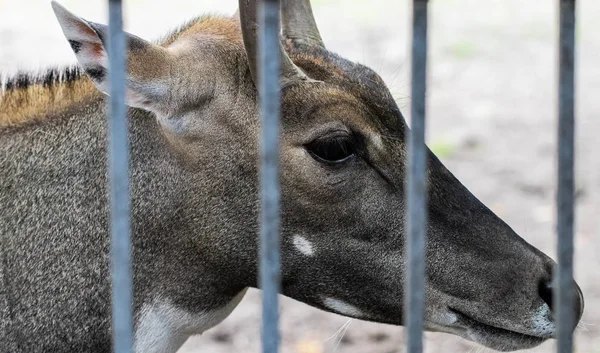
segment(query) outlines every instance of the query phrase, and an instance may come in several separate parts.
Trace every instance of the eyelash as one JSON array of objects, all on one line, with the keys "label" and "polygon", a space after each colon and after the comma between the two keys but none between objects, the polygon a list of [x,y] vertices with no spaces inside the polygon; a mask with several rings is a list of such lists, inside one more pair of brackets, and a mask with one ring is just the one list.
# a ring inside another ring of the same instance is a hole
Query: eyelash
[{"label": "eyelash", "polygon": [[356,145],[354,140],[351,136],[345,135],[338,135],[336,136],[326,136],[315,140],[305,146],[312,157],[319,162],[331,165],[335,165],[343,163],[354,157],[356,154]]}]

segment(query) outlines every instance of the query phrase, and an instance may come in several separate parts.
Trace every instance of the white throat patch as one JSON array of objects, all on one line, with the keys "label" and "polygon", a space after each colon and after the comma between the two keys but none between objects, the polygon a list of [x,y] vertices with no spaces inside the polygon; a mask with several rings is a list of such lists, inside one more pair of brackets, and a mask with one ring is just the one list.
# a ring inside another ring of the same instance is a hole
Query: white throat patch
[{"label": "white throat patch", "polygon": [[177,308],[167,301],[159,299],[153,303],[144,305],[138,317],[137,326],[135,333],[134,353],[175,353],[185,342],[189,336],[199,334],[211,328],[224,320],[239,303],[247,291],[247,287],[237,295],[225,306],[211,311],[207,311],[199,313],[191,313],[181,309]]}]

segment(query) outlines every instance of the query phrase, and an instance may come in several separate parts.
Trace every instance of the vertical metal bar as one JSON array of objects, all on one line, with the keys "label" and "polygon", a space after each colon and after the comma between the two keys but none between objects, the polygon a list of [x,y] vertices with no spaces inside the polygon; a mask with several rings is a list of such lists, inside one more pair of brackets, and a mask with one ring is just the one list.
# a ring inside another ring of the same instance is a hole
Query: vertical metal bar
[{"label": "vertical metal bar", "polygon": [[132,353],[132,304],[133,292],[132,287],[130,221],[129,209],[130,205],[128,178],[128,170],[129,154],[125,98],[126,41],[123,30],[122,5],[120,0],[109,0],[109,34],[108,43],[110,91],[108,124],[109,144],[108,152],[110,183],[111,213],[111,262],[112,284],[112,316],[114,353]]},{"label": "vertical metal bar", "polygon": [[425,135],[426,85],[427,35],[427,0],[413,0],[412,71],[411,93],[412,97],[411,120],[411,130],[409,134],[409,161],[408,184],[407,221],[408,230],[406,252],[408,257],[407,268],[407,283],[404,312],[406,316],[407,348],[408,353],[420,353],[423,349],[422,337],[425,294],[424,289],[425,263],[424,259],[425,251],[426,221],[426,158]]},{"label": "vertical metal bar", "polygon": [[262,322],[263,353],[278,353],[279,341],[278,323],[279,319],[278,306],[278,295],[280,287],[280,253],[279,228],[280,224],[279,213],[280,192],[279,181],[279,130],[280,96],[279,69],[280,65],[279,50],[279,0],[262,0],[258,4],[259,42],[258,48],[259,60],[258,68],[259,76],[259,89],[261,116],[261,221],[260,244],[260,274],[259,283],[263,293]]},{"label": "vertical metal bar", "polygon": [[557,322],[557,336],[558,342],[557,349],[558,353],[571,353],[573,348],[573,329],[575,325],[575,291],[573,277],[573,260],[574,238],[573,234],[574,214],[574,127],[575,91],[574,72],[575,50],[575,0],[559,0],[560,7],[559,52],[559,84],[558,93],[559,97],[558,136],[558,177],[557,210],[558,260],[558,268],[555,275],[555,290]]}]

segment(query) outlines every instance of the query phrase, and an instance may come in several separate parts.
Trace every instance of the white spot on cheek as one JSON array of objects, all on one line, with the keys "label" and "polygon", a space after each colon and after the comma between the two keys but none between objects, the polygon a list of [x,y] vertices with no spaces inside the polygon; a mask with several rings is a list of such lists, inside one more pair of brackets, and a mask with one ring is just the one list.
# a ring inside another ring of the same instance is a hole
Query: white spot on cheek
[{"label": "white spot on cheek", "polygon": [[314,249],[312,243],[302,236],[296,235],[293,238],[293,243],[297,250],[301,253],[307,256],[313,256],[314,254]]},{"label": "white spot on cheek", "polygon": [[372,139],[373,143],[376,148],[380,150],[383,149],[383,142],[381,136],[377,134],[373,134]]},{"label": "white spot on cheek", "polygon": [[336,299],[327,297],[323,298],[323,304],[328,308],[332,310],[337,313],[348,316],[357,317],[365,316],[364,315],[361,310],[356,307],[341,300]]}]

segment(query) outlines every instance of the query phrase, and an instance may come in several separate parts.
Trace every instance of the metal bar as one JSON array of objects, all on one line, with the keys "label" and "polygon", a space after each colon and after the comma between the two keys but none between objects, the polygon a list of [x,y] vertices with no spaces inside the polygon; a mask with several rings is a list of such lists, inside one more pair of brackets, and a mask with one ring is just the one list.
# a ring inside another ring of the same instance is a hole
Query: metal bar
[{"label": "metal bar", "polygon": [[260,243],[260,273],[259,284],[263,294],[262,319],[262,340],[264,353],[274,353],[278,352],[280,338],[278,328],[279,315],[278,310],[278,295],[280,288],[280,249],[279,230],[280,226],[279,211],[280,196],[279,177],[279,131],[280,95],[279,70],[280,66],[279,47],[279,0],[264,0],[259,2],[258,8],[259,38],[258,52],[259,58],[258,70],[259,74],[259,89],[261,116],[261,138],[260,142],[261,164],[261,220]]},{"label": "metal bar", "polygon": [[557,210],[558,260],[558,266],[555,276],[555,290],[557,322],[557,352],[562,353],[571,353],[573,348],[573,329],[575,325],[575,291],[573,277],[573,263],[574,241],[573,229],[574,219],[574,117],[575,91],[574,72],[575,50],[575,0],[559,0],[560,7],[559,52],[559,84],[558,93],[559,97],[558,136],[558,177]]},{"label": "metal bar", "polygon": [[132,302],[133,298],[131,260],[130,211],[130,203],[128,174],[129,153],[125,99],[126,42],[123,30],[122,5],[121,0],[109,0],[109,30],[108,47],[110,92],[108,125],[109,143],[108,154],[110,181],[111,219],[111,253],[113,342],[115,353],[131,353],[133,344],[132,331]]},{"label": "metal bar", "polygon": [[426,210],[426,160],[427,152],[425,144],[426,83],[427,35],[427,0],[413,0],[412,70],[411,89],[412,100],[411,117],[411,130],[409,134],[409,160],[407,214],[407,224],[408,228],[406,252],[408,257],[407,266],[407,285],[405,295],[404,308],[407,339],[407,353],[420,353],[423,349],[423,321],[425,296],[424,287],[425,265]]}]

